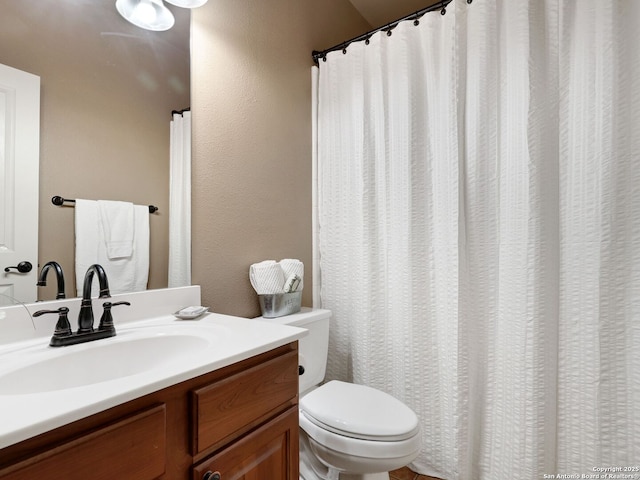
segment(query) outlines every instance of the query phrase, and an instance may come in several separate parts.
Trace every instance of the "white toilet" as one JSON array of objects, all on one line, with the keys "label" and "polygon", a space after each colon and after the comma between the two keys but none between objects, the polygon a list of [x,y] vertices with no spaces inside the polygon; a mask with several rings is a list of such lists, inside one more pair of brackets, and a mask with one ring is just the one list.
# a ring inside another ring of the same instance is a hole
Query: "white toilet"
[{"label": "white toilet", "polygon": [[417,415],[402,402],[383,392],[366,386],[334,381],[321,385],[325,375],[329,335],[329,325],[331,314],[330,310],[302,308],[301,312],[283,317],[263,320],[307,329],[310,333],[299,341],[300,388],[300,479],[308,480],[389,480],[389,471],[406,465],[418,456],[420,445],[419,427]]}]

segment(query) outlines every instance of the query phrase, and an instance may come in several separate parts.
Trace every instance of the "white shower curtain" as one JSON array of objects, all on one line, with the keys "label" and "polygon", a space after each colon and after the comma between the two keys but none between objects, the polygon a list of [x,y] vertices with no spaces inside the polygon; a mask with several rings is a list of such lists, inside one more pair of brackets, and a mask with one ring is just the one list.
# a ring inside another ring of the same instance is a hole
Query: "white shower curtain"
[{"label": "white shower curtain", "polygon": [[589,475],[608,467],[632,468],[640,463],[640,97],[640,3],[636,0],[483,0],[453,0],[445,15],[427,13],[417,26],[403,21],[390,35],[378,34],[320,62],[317,98],[317,235],[321,305],[334,311],[327,377],[364,383],[394,394],[416,410],[422,425],[423,450],[412,466],[419,472],[451,480],[533,480],[556,474]]},{"label": "white shower curtain", "polygon": [[191,286],[191,111],[185,111],[181,113],[173,113],[172,120],[170,124],[170,197],[168,281],[168,287]]}]

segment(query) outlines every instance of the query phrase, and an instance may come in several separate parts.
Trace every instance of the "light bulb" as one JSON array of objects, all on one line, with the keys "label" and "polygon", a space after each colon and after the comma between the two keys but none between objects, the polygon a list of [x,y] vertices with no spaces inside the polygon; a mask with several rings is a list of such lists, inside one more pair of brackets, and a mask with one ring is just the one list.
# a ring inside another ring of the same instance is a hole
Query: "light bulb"
[{"label": "light bulb", "polygon": [[154,8],[152,4],[147,0],[142,0],[139,4],[135,6],[131,15],[138,22],[146,24],[153,24],[156,19],[156,13]]},{"label": "light bulb", "polygon": [[169,3],[179,7],[186,8],[196,8],[201,6],[205,4],[208,0],[165,0]]},{"label": "light bulb", "polygon": [[171,12],[162,2],[162,0],[116,0],[116,7],[121,16],[131,23],[137,26],[148,30],[157,31],[164,31],[169,29],[175,24],[175,18]]}]

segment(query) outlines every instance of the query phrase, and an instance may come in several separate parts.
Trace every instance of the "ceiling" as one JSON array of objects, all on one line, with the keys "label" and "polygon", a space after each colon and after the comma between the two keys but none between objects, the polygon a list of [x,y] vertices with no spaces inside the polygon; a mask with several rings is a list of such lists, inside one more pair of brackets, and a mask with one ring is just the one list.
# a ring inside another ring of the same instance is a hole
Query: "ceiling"
[{"label": "ceiling", "polygon": [[439,1],[431,0],[349,0],[353,5],[368,22],[372,28],[377,28],[398,19],[415,12],[423,8],[439,3]]}]

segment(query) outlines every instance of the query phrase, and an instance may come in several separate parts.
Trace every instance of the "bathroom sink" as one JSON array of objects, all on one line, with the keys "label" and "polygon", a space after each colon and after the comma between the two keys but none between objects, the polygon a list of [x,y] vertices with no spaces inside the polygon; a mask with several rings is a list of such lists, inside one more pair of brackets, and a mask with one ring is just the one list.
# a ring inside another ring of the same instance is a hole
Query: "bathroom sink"
[{"label": "bathroom sink", "polygon": [[[152,314],[160,309],[164,312],[174,312],[178,305],[198,305],[200,301],[198,287],[182,287],[174,290],[136,292],[124,298],[132,303],[130,318],[116,325],[116,336],[80,344],[58,347],[48,346],[56,319],[42,319],[21,329],[24,319],[10,317],[0,321],[5,330],[9,324],[9,337],[17,339],[7,341],[7,331],[0,333],[0,412],[0,449],[17,443],[125,403],[196,378],[303,338],[306,331],[299,328],[215,313],[209,313],[194,320],[182,320],[166,313]],[[34,311],[43,309],[42,304],[34,304],[29,307]]]},{"label": "bathroom sink", "polygon": [[0,395],[22,395],[58,391],[121,379],[161,369],[209,348],[215,342],[212,333],[206,329],[187,329],[182,330],[160,329],[128,331],[111,338],[80,345],[59,348],[43,347],[21,355],[23,361],[15,363],[15,368],[3,368],[0,374]]}]

